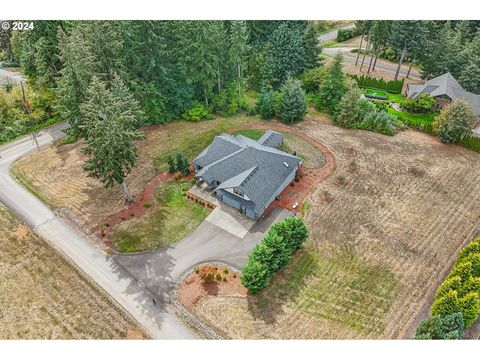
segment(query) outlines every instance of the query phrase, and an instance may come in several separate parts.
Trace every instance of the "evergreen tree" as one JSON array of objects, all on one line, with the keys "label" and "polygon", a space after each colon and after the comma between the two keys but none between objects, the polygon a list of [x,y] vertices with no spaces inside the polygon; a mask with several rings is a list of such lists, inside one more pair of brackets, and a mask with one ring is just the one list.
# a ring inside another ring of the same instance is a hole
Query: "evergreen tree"
[{"label": "evergreen tree", "polygon": [[480,95],[480,29],[470,44],[466,48],[463,55],[461,56],[465,59],[465,63],[463,67],[460,71],[460,75],[458,79],[462,86],[467,90]]},{"label": "evergreen tree", "polygon": [[272,34],[270,40],[269,55],[270,55],[268,60],[272,62],[273,83],[272,84],[274,88],[280,88],[290,76],[296,76],[302,72],[306,66],[306,56],[303,41],[303,34],[299,29],[293,28],[284,23],[279,26]]},{"label": "evergreen tree", "polygon": [[411,55],[415,55],[417,50],[422,48],[426,40],[427,34],[425,23],[422,21],[400,20],[392,22],[391,31],[389,42],[390,47],[400,54],[400,58],[394,79],[397,81],[401,66],[409,50]]},{"label": "evergreen tree", "polygon": [[317,32],[314,26],[313,22],[308,22],[308,23],[304,31],[303,38],[303,45],[305,53],[305,68],[315,68],[321,64],[321,59],[320,55],[322,50],[317,37]]},{"label": "evergreen tree", "polygon": [[336,113],[339,104],[343,96],[347,92],[347,87],[342,67],[342,55],[336,55],[334,61],[327,70],[320,88],[318,98],[318,107],[319,107],[328,111],[332,114]]},{"label": "evergreen tree", "polygon": [[355,86],[345,93],[341,100],[339,104],[339,110],[338,115],[334,117],[333,121],[337,124],[346,127],[351,127],[357,120],[359,109],[360,104],[359,104],[361,96],[359,89]]},{"label": "evergreen tree", "polygon": [[[109,90],[104,83],[93,75],[91,83],[86,92],[86,101],[80,106],[81,114],[85,120],[81,127],[85,133],[86,145],[84,151],[89,157],[85,164],[84,168],[90,176],[100,179],[106,188],[122,184],[127,202],[131,202],[132,198],[125,179],[135,165],[137,158],[137,152],[133,141],[142,138],[143,134],[134,127],[138,122],[132,113],[125,112],[124,109],[139,106],[130,98],[124,99],[121,93],[117,92],[120,85],[115,85]],[[114,82],[120,82],[119,76]]]},{"label": "evergreen tree", "polygon": [[94,58],[90,52],[89,44],[87,43],[82,35],[80,27],[74,27],[68,37],[62,29],[58,33],[60,58],[63,67],[60,71],[61,76],[58,81],[59,99],[59,109],[63,118],[67,120],[70,126],[69,131],[73,136],[78,137],[85,135],[85,130],[82,126],[84,120],[80,111],[80,105],[85,101],[88,86],[89,86],[91,77],[94,72],[95,66]]},{"label": "evergreen tree", "polygon": [[249,50],[248,39],[248,32],[247,28],[246,21],[232,21],[230,32],[230,43],[229,56],[234,70],[237,74],[236,79],[238,90],[238,102],[240,105],[242,93],[242,86],[245,74],[247,62],[247,58]]},{"label": "evergreen tree", "polygon": [[284,122],[289,123],[303,119],[303,118],[307,111],[307,105],[306,101],[305,94],[298,81],[291,79],[282,87],[282,96],[280,108],[278,114]]},{"label": "evergreen tree", "polygon": [[470,132],[474,120],[476,116],[472,106],[467,100],[455,100],[443,109],[441,113],[436,119],[433,125],[438,137],[442,142],[447,143],[456,142],[460,141],[462,137]]},{"label": "evergreen tree", "polygon": [[271,90],[264,92],[260,94],[256,104],[256,113],[261,115],[260,116],[264,119],[271,119],[275,114],[274,106],[275,100],[275,92]]}]

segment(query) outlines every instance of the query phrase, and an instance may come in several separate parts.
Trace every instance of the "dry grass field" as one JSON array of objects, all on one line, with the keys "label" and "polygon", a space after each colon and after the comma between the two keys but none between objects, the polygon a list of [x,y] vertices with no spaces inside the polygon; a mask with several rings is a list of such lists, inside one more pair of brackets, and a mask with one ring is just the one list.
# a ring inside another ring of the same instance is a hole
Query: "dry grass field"
[{"label": "dry grass field", "polygon": [[0,339],[122,339],[143,336],[143,332],[139,330],[133,320],[100,290],[86,279],[64,259],[11,214],[4,206],[0,205]]},{"label": "dry grass field", "polygon": [[406,131],[391,137],[364,131],[341,129],[319,121],[303,121],[297,127],[331,148],[337,159],[337,170],[309,196],[305,219],[310,231],[308,246],[273,283],[267,291],[258,297],[208,297],[196,306],[196,314],[226,337],[235,338],[398,338],[412,336],[412,330],[425,314],[439,283],[445,275],[459,250],[480,227],[480,155],[454,145],[445,146],[432,137],[413,131]]},{"label": "dry grass field", "polygon": [[[12,167],[12,172],[24,185],[52,207],[66,208],[71,211],[88,226],[93,228],[97,225],[102,224],[109,215],[116,213],[126,206],[120,185],[110,189],[105,189],[100,182],[95,179],[87,177],[83,169],[83,164],[85,157],[81,150],[83,144],[77,143],[58,146],[53,145],[18,161]],[[137,165],[127,179],[131,191],[134,196],[139,196],[147,183],[157,174],[166,170],[166,156],[168,152],[182,151],[191,158],[197,155],[210,143],[214,136],[233,127],[239,126],[247,122],[261,121],[256,119],[240,116],[226,119],[222,118],[193,124],[185,121],[174,122],[163,126],[155,126],[145,129],[145,139],[138,142],[139,159]]]}]

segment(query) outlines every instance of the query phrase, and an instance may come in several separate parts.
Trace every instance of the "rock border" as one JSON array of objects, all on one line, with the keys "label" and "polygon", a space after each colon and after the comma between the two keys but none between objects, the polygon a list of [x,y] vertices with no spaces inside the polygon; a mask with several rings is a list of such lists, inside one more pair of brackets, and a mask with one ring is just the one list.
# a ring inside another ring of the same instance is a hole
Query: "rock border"
[{"label": "rock border", "polygon": [[189,276],[194,272],[196,268],[207,265],[211,265],[224,267],[228,269],[233,272],[241,273],[241,270],[230,264],[220,261],[205,261],[196,264],[187,269],[180,277],[178,281],[174,284],[173,295],[171,299],[171,303],[175,306],[182,316],[183,316],[196,326],[198,330],[204,333],[209,339],[220,340],[226,340],[222,336],[217,333],[212,327],[208,325],[197,317],[196,315],[186,308],[177,300],[178,296],[178,288],[181,283]]}]

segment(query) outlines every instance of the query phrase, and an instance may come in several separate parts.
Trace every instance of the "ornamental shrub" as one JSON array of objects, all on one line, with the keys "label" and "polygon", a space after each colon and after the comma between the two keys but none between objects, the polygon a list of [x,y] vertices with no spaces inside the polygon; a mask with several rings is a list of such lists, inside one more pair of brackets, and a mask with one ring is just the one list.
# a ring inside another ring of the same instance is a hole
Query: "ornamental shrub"
[{"label": "ornamental shrub", "polygon": [[275,92],[271,90],[264,92],[260,94],[256,104],[255,110],[257,114],[258,114],[264,119],[271,119],[275,114],[274,106],[275,98]]},{"label": "ornamental shrub", "polygon": [[251,257],[250,257],[247,264],[244,268],[240,279],[243,286],[248,289],[251,294],[255,294],[267,287],[271,278],[271,275],[268,267],[266,264],[256,261]]},{"label": "ornamental shrub", "polygon": [[462,287],[462,280],[460,276],[449,276],[440,286],[437,291],[436,296],[437,297],[441,297],[445,296],[448,292],[452,290],[459,291]]},{"label": "ornamental shrub", "polygon": [[461,309],[456,290],[451,290],[442,297],[436,299],[433,304],[431,309],[432,315],[438,315],[443,316],[455,313],[461,311]]},{"label": "ornamental shrub", "polygon": [[400,104],[403,110],[412,113],[426,113],[432,111],[436,103],[435,99],[427,94],[421,94],[417,100],[409,99],[404,99]]},{"label": "ornamental shrub", "polygon": [[479,314],[480,298],[477,293],[472,292],[469,293],[459,300],[459,306],[463,315],[465,323],[466,328],[470,327],[476,320]]},{"label": "ornamental shrub", "polygon": [[305,94],[300,85],[298,81],[290,79],[282,88],[282,97],[279,109],[278,114],[283,121],[287,123],[291,123],[300,120],[302,120],[307,111],[307,104]]},{"label": "ornamental shrub", "polygon": [[437,315],[431,316],[420,323],[416,330],[415,339],[460,339],[463,335],[464,325],[463,316],[460,312],[442,317]]},{"label": "ornamental shrub", "polygon": [[397,80],[387,81],[382,78],[380,79],[375,78],[365,75],[350,75],[356,82],[360,88],[367,88],[384,90],[389,92],[398,94],[402,92],[403,87],[404,83],[404,80]]},{"label": "ornamental shrub", "polygon": [[213,116],[210,109],[206,106],[203,104],[199,102],[195,102],[193,106],[183,114],[182,113],[182,118],[189,121],[193,121],[208,120],[213,119]]},{"label": "ornamental shrub", "polygon": [[455,265],[459,264],[459,263],[463,262],[463,260],[473,254],[480,254],[480,237],[478,237],[473,240],[461,250],[457,258]]},{"label": "ornamental shrub", "polygon": [[443,143],[453,143],[460,142],[462,138],[470,133],[472,125],[476,116],[472,106],[467,100],[455,100],[444,108],[433,124],[438,137]]}]

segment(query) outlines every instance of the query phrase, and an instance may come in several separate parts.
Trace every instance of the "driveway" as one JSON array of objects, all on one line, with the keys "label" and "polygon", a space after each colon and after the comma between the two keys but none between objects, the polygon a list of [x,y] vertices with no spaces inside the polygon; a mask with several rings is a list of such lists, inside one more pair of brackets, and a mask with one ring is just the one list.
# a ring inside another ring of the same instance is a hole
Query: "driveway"
[{"label": "driveway", "polygon": [[[27,223],[35,232],[66,257],[87,276],[105,291],[135,319],[155,339],[183,339],[196,337],[183,324],[168,307],[161,304],[154,305],[152,301],[152,295],[115,261],[95,247],[70,226],[59,218],[44,204],[33,195],[17,183],[11,176],[9,172],[10,165],[18,158],[36,149],[35,144],[25,138],[0,147],[0,201],[13,211],[16,215]],[[60,124],[45,130],[41,131],[37,138],[39,145],[47,145],[64,136],[61,130],[65,128],[66,124]]]},{"label": "driveway", "polygon": [[195,231],[183,240],[168,247],[154,251],[139,254],[125,255],[114,255],[114,260],[149,289],[159,300],[170,301],[170,293],[181,276],[184,272],[199,263],[210,261],[222,261],[241,269],[248,261],[248,256],[255,245],[259,243],[272,224],[295,214],[287,209],[279,208],[274,208],[266,217],[258,220],[243,238],[237,236],[208,221],[204,221]]},{"label": "driveway", "polygon": [[[321,43],[324,43],[329,41],[336,40],[338,32],[338,29],[319,35],[318,37],[318,41]],[[339,28],[343,29],[350,29],[356,26],[354,25],[356,24],[352,23],[350,24],[345,25]]]}]

